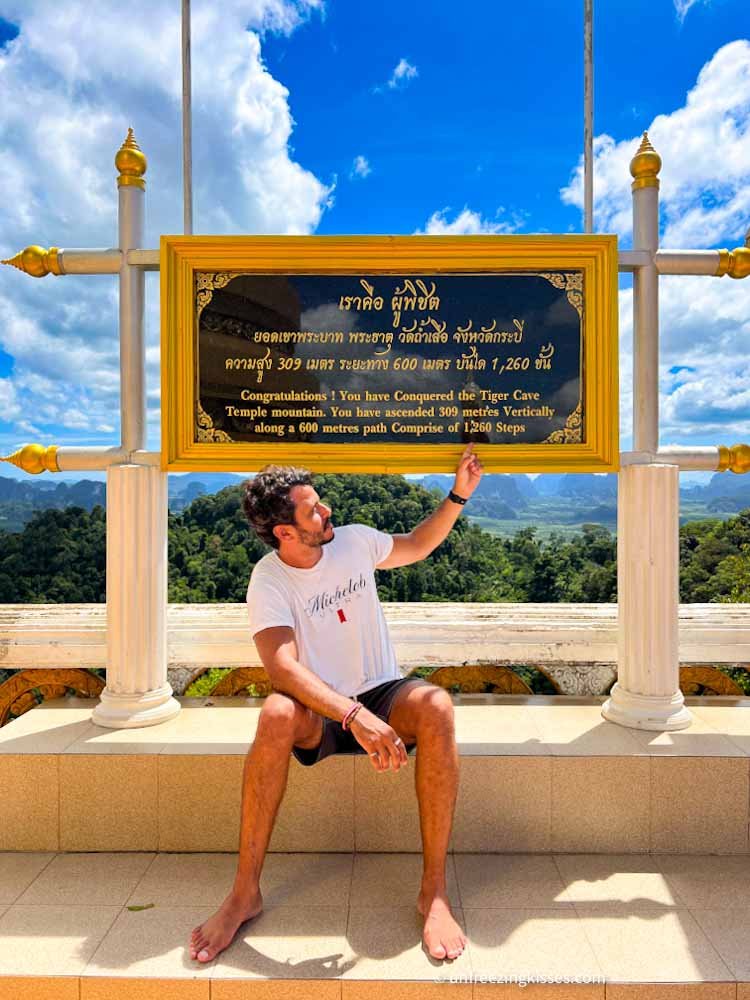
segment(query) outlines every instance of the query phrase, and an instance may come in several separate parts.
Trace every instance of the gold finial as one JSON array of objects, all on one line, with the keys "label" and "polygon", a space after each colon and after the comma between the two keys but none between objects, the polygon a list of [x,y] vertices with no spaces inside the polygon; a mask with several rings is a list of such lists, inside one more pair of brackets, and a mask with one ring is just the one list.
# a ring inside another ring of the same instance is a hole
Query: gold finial
[{"label": "gold finial", "polygon": [[142,177],[147,168],[147,159],[135,140],[133,129],[129,128],[126,138],[115,156],[115,165],[119,173],[117,180],[118,186],[134,186],[145,190],[145,182]]},{"label": "gold finial", "polygon": [[634,179],[632,186],[633,190],[649,186],[659,187],[658,174],[662,165],[661,158],[652,145],[645,131],[638,150],[630,163],[630,171]]},{"label": "gold finial", "polygon": [[732,251],[724,249],[719,250],[719,264],[716,272],[716,276],[728,275],[733,278],[738,279],[746,277],[750,274],[750,245],[747,244]]},{"label": "gold finial", "polygon": [[719,462],[717,470],[721,472],[729,470],[737,474],[741,474],[750,472],[750,445],[744,444],[736,444],[730,447],[719,446]]},{"label": "gold finial", "polygon": [[47,447],[37,444],[27,444],[9,456],[0,457],[0,461],[8,462],[28,473],[37,474],[45,471],[56,472],[60,471],[57,461],[57,454],[58,446],[52,445]]},{"label": "gold finial", "polygon": [[31,245],[11,258],[0,261],[3,265],[10,265],[32,276],[40,278],[50,273],[61,276],[62,272],[58,258],[58,248],[54,247],[47,250],[37,245]]}]

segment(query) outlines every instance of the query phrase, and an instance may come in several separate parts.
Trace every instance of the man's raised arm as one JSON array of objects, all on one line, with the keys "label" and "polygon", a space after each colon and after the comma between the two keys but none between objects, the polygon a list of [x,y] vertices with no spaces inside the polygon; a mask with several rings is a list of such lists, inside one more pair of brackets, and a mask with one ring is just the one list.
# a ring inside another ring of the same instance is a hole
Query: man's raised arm
[{"label": "man's raised arm", "polygon": [[462,510],[461,500],[467,500],[473,493],[481,478],[483,467],[477,456],[473,452],[473,442],[469,442],[457,466],[452,492],[458,499],[454,501],[448,495],[435,510],[407,535],[393,535],[394,542],[393,547],[388,557],[375,568],[388,569],[410,564],[424,559],[446,538]]}]

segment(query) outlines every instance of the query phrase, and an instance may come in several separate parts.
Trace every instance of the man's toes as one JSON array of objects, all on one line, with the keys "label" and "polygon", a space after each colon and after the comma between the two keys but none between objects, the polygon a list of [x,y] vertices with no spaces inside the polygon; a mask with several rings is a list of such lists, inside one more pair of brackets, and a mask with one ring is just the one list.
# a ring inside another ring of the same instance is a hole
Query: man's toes
[{"label": "man's toes", "polygon": [[215,950],[208,946],[201,948],[198,952],[196,957],[200,961],[205,962],[209,961],[213,958],[215,954]]}]

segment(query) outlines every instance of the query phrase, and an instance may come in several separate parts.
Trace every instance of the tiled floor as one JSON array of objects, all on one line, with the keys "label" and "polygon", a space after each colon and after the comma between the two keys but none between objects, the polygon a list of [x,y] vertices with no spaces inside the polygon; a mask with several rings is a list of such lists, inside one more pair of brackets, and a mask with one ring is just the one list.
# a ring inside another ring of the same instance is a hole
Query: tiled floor
[{"label": "tiled floor", "polygon": [[[174,980],[185,980],[196,998],[309,996],[313,979],[316,993],[340,997],[369,996],[368,990],[349,993],[352,984],[394,983],[387,996],[480,996],[493,977],[567,979],[575,981],[574,992],[520,992],[517,996],[596,997],[686,996],[743,997],[750,970],[750,858],[737,856],[450,854],[447,889],[456,915],[469,937],[467,951],[453,963],[432,960],[421,945],[421,920],[415,907],[422,861],[416,854],[268,854],[262,876],[264,912],[242,926],[232,945],[205,966],[190,958],[187,946],[191,929],[214,911],[230,887],[236,866],[235,854],[101,853],[40,853],[0,852],[0,998],[45,997],[43,983],[57,984],[56,997],[112,997],[127,986],[129,997],[169,997]],[[656,984],[649,993],[618,992],[626,984]],[[108,993],[95,992],[108,980],[114,980]],[[505,996],[495,983],[493,997]],[[256,993],[241,991],[256,983]],[[464,992],[450,989],[462,981]]]}]

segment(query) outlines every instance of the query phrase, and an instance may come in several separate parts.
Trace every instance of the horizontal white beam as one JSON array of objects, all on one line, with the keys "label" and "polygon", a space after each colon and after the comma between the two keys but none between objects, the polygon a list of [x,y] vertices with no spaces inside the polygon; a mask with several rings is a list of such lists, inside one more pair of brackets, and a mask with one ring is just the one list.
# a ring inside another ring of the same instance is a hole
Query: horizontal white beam
[{"label": "horizontal white beam", "polygon": [[662,274],[683,275],[716,275],[720,261],[720,255],[718,250],[668,250],[657,250],[654,258],[658,272]]},{"label": "horizontal white beam", "polygon": [[115,274],[120,272],[122,255],[120,249],[58,249],[57,258],[62,274]]}]

